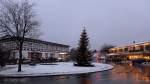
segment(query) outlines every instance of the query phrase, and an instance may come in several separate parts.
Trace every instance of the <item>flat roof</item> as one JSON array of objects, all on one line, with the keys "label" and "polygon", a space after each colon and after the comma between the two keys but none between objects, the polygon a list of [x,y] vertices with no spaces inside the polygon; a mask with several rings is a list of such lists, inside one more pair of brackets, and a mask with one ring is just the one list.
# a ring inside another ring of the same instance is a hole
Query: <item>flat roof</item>
[{"label": "flat roof", "polygon": [[[30,42],[38,43],[50,45],[59,46],[65,47],[69,47],[69,45],[62,44],[51,42],[40,40],[38,39],[26,38],[23,40]],[[16,37],[14,37],[12,38],[2,38],[1,37],[0,42],[2,42],[14,41],[18,38]]]}]

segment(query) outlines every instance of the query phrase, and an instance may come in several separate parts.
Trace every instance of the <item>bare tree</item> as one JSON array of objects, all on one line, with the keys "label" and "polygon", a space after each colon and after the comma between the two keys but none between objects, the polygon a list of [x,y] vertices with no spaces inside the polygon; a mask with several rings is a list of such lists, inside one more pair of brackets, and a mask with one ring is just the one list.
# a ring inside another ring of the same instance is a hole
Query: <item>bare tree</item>
[{"label": "bare tree", "polygon": [[109,53],[109,49],[114,47],[116,47],[110,44],[104,44],[100,49],[100,53],[104,55],[105,57],[107,53],[108,54]]},{"label": "bare tree", "polygon": [[6,35],[13,39],[13,38],[17,39],[15,41],[18,47],[19,51],[19,55],[18,72],[22,71],[21,70],[22,58],[22,49],[24,41],[24,38],[28,37],[28,38],[32,36],[36,33],[37,29],[38,29],[39,23],[36,19],[35,17],[36,15],[33,9],[34,6],[35,5],[27,0],[3,0],[1,1],[0,18],[0,32],[2,35]]},{"label": "bare tree", "polygon": [[76,48],[72,48],[70,51],[70,60],[75,61],[77,54],[77,49]]}]

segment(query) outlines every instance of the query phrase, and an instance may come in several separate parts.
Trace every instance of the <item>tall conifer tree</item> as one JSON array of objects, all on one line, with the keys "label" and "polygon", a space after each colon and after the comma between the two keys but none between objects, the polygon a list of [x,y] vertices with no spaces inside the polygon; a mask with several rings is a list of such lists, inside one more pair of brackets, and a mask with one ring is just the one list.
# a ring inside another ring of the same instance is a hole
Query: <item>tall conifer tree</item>
[{"label": "tall conifer tree", "polygon": [[92,55],[91,54],[89,47],[89,39],[87,34],[86,29],[84,29],[81,34],[81,36],[77,50],[77,52],[76,61],[75,59],[76,63],[75,65],[80,66],[91,66]]}]

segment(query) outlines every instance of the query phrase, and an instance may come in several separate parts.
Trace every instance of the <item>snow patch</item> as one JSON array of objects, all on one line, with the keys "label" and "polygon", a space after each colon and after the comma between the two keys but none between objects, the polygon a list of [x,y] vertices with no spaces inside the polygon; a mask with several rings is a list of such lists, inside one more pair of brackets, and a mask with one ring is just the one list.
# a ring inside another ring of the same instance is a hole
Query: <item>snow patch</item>
[{"label": "snow patch", "polygon": [[0,71],[0,76],[5,77],[20,77],[35,76],[45,76],[56,75],[60,75],[75,74],[88,73],[101,71],[108,70],[113,68],[113,66],[107,64],[97,63],[92,63],[96,66],[94,67],[83,67],[73,66],[73,63],[67,62],[62,62],[58,63],[55,63],[58,65],[41,65],[39,64],[35,66],[31,66],[27,65],[29,66],[25,65],[27,66],[22,66],[22,72],[17,72],[17,67],[15,68],[6,70]]}]

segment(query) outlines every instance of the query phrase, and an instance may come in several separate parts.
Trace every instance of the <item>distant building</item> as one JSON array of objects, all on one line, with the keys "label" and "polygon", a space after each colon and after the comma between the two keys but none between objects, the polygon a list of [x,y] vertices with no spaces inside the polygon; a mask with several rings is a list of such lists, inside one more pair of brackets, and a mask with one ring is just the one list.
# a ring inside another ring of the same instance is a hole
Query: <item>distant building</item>
[{"label": "distant building", "polygon": [[[44,41],[35,39],[25,38],[25,40],[23,46],[23,59],[30,59],[28,60],[37,59],[46,59],[50,57],[52,57],[56,58],[60,60],[64,60],[65,61],[68,57],[69,50],[69,46],[67,45],[55,43]],[[11,50],[11,52],[10,57],[14,59],[17,59],[19,57],[19,53],[18,48],[15,42],[15,38],[11,39],[12,38],[1,38],[0,41],[0,45],[1,45]]]},{"label": "distant building", "polygon": [[98,63],[102,63],[105,62],[105,56],[103,55],[98,51],[96,51],[93,56],[94,57],[94,61]]},{"label": "distant building", "polygon": [[149,61],[150,61],[150,42],[143,42],[145,43],[134,44],[118,47],[117,47],[109,49],[109,53],[107,57],[109,59],[120,58],[122,60],[132,60],[143,59]]}]

